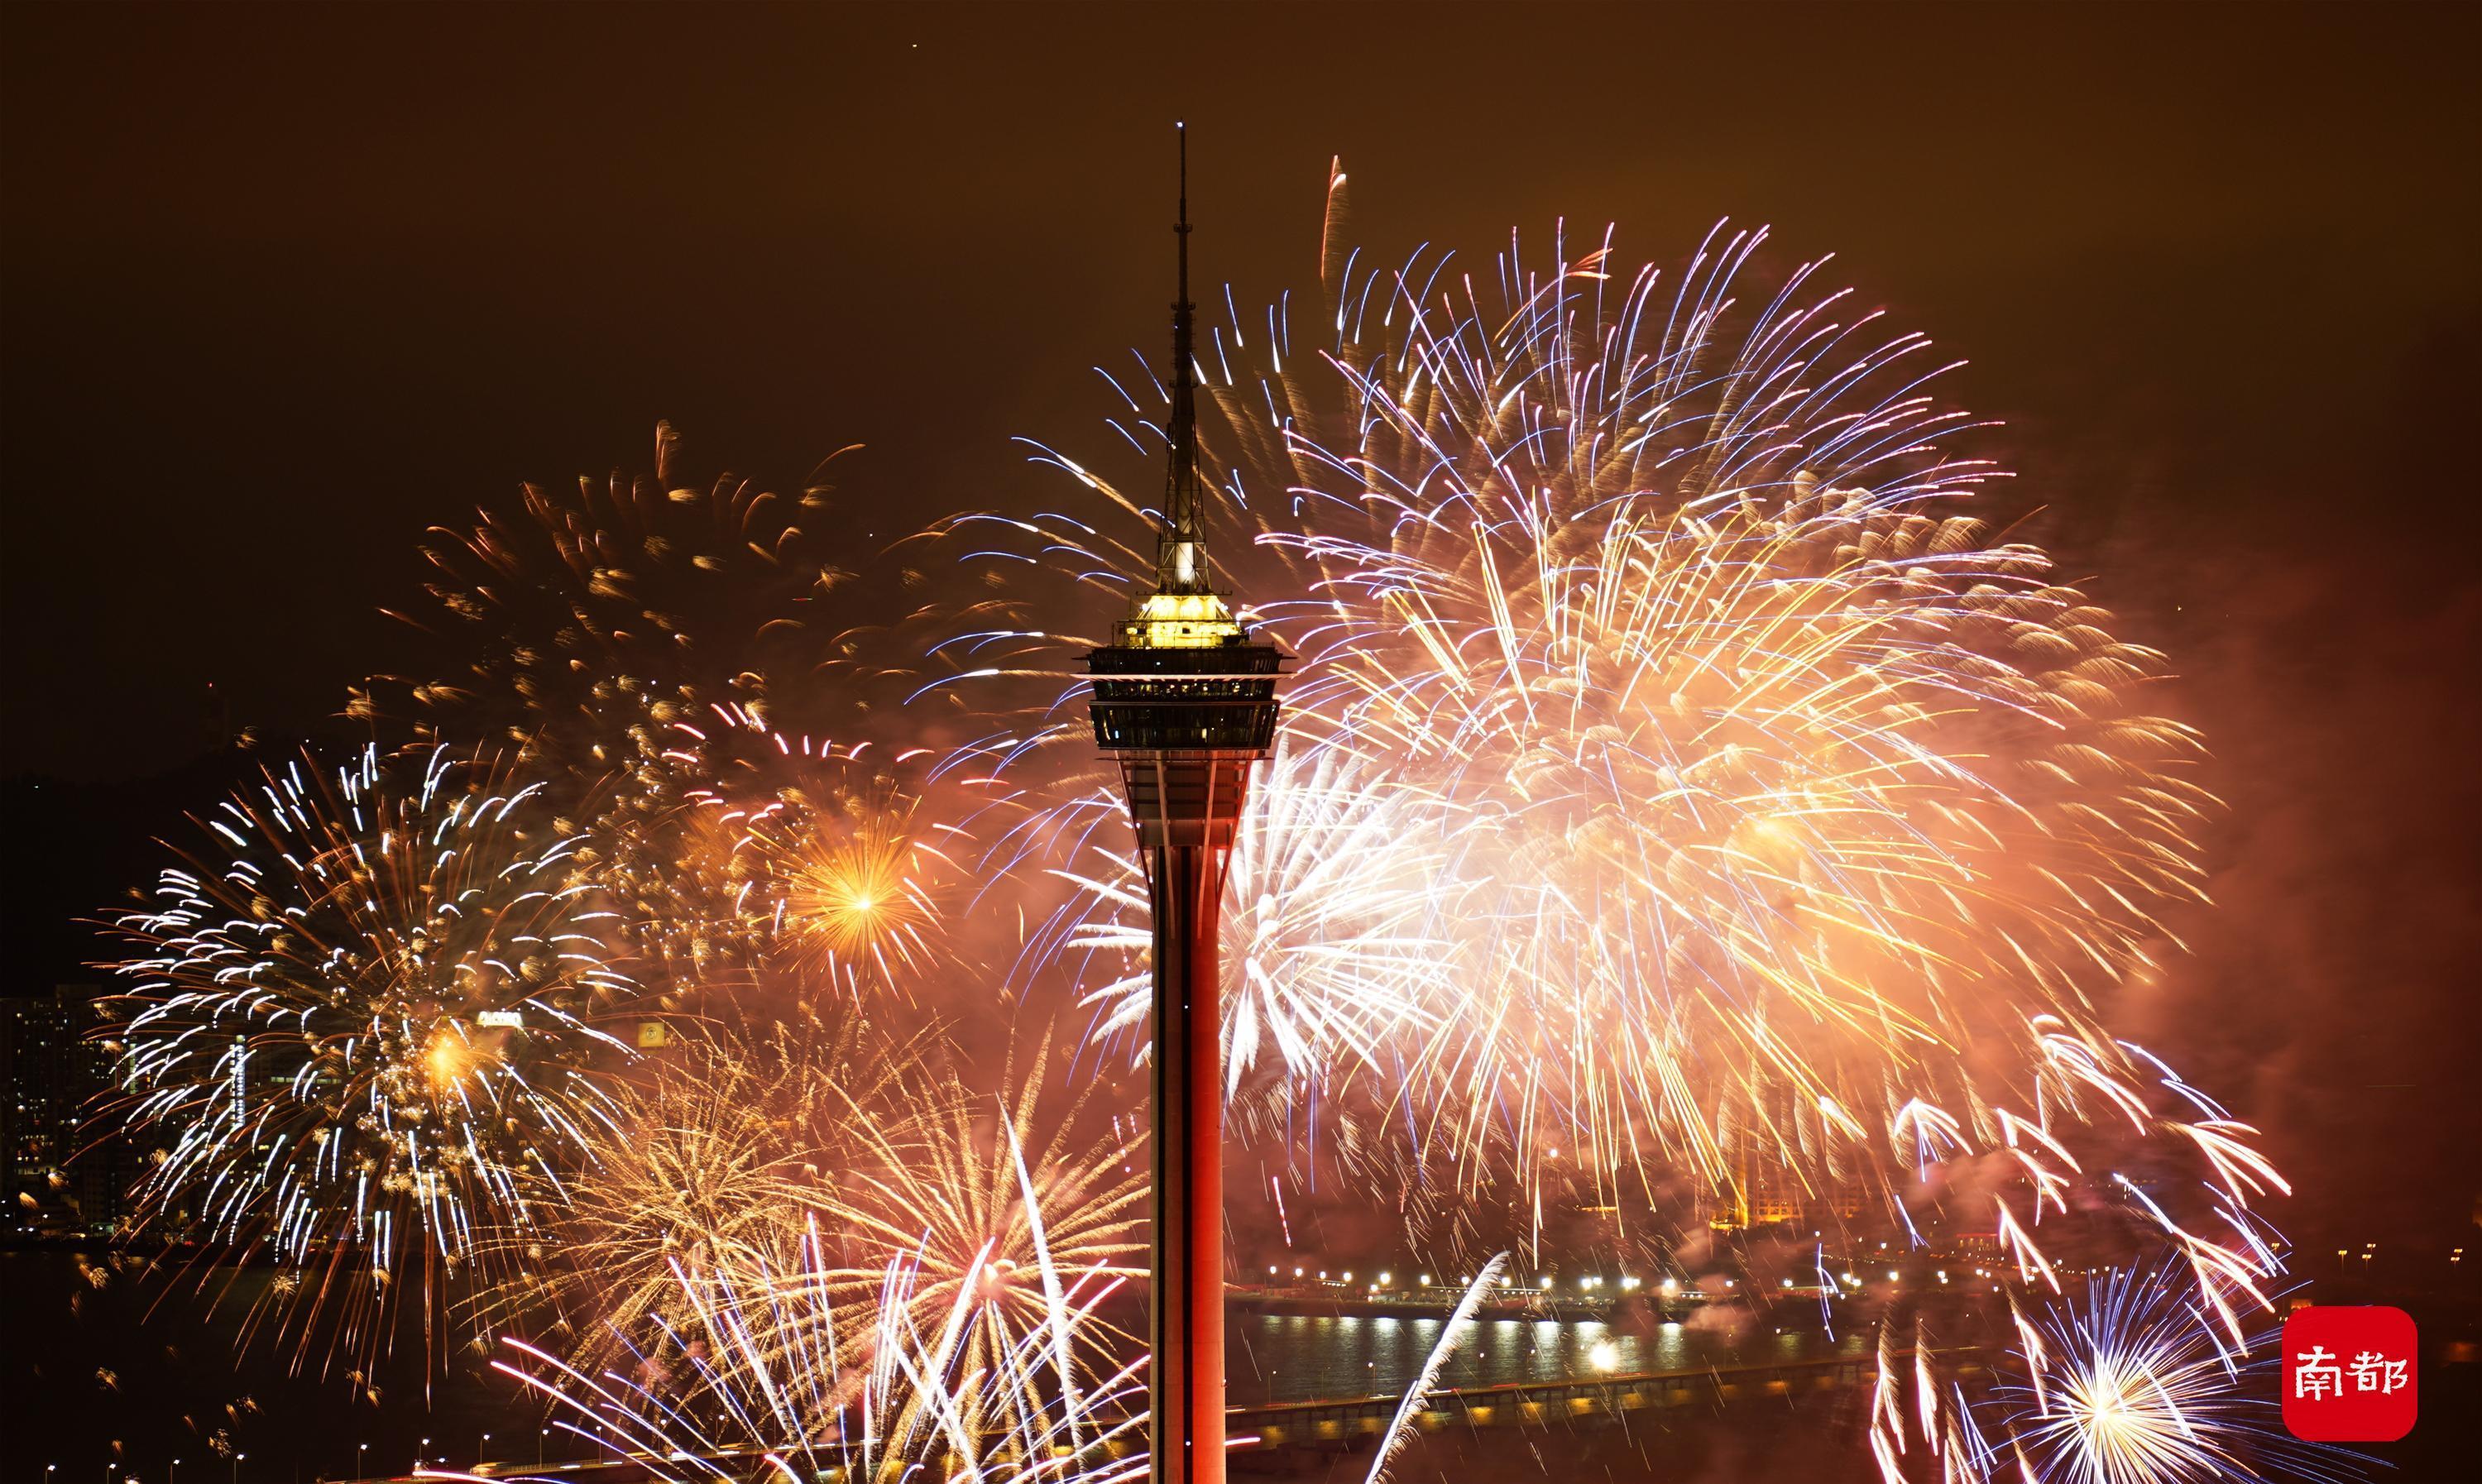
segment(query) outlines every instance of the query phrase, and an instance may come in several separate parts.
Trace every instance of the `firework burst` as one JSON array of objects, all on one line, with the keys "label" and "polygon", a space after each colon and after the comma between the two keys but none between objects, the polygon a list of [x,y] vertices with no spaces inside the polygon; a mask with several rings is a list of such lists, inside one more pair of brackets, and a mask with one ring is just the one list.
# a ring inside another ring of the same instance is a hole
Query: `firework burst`
[{"label": "firework burst", "polygon": [[[1086,1136],[1083,1097],[1051,1111],[1043,1106],[1044,1055],[1037,1054],[1021,1080],[1012,1076],[997,1098],[975,1095],[951,1073],[911,1077],[889,1086],[903,1116],[890,1118],[860,1099],[847,1100],[847,1129],[858,1157],[821,1211],[822,1224],[849,1260],[821,1276],[830,1293],[846,1309],[869,1312],[887,1284],[891,1262],[906,1268],[904,1288],[916,1329],[928,1334],[953,1317],[966,1326],[960,1353],[972,1367],[992,1365],[1040,1336],[1061,1299],[1063,1271],[1121,1279],[1144,1273],[1128,1264],[1146,1250],[1142,1149],[1134,1135]],[[1127,1347],[1128,1338],[1096,1321],[1080,1325],[1079,1337],[1107,1352]]]},{"label": "firework burst", "polygon": [[[1616,278],[1608,246],[1540,271],[1501,254],[1494,297],[1433,260],[1332,280],[1320,345],[1297,345],[1280,314],[1255,340],[1229,324],[1201,358],[1229,459],[1219,466],[1252,590],[1297,594],[1258,615],[1302,656],[1287,721],[1297,752],[1354,757],[1366,810],[1408,793],[1444,809],[1445,832],[1407,832],[1434,895],[1454,897],[1456,966],[1396,1027],[1420,1039],[1401,1093],[1446,1146],[1534,1160],[1548,1148],[1653,1190],[1678,1168],[1731,1199],[1753,1158],[1839,1178],[1888,1156],[1864,1152],[1908,1102],[1957,1100],[1966,1059],[2027,1080],[2042,1061],[2038,1014],[2090,1023],[2089,998],[2147,960],[2165,905],[2200,896],[2192,832],[2212,803],[2184,778],[2198,739],[2141,706],[2163,657],[2125,642],[2033,545],[1993,543],[1969,502],[1999,471],[1942,447],[1971,424],[1928,400],[1929,344],[1856,314],[1805,265],[1753,313],[1734,295],[1762,232],[1710,240],[1674,291],[1650,269]],[[1118,507],[1112,527],[1066,517],[952,523],[959,540],[1032,534],[1083,587],[1113,588],[1139,570],[1138,506],[1088,466],[1048,454]],[[977,631],[984,683],[1043,673],[1075,639],[1022,630]],[[1334,978],[1349,994],[1320,1010],[1294,996],[1269,1026],[1355,1024],[1354,978]],[[1126,902],[1097,890],[1102,918],[1067,943],[1113,943]],[[1330,868],[1388,876],[1382,850]]]},{"label": "firework burst", "polygon": [[[472,530],[433,532],[435,619],[407,618],[468,659],[464,672],[447,679],[375,678],[353,702],[356,713],[503,734],[524,765],[557,792],[563,808],[592,825],[592,861],[629,911],[645,955],[673,976],[706,979],[747,948],[701,804],[786,732],[849,735],[908,688],[904,646],[880,633],[893,608],[899,628],[928,608],[877,583],[867,598],[812,530],[836,504],[822,464],[791,496],[727,474],[701,488],[676,484],[674,434],[662,425],[654,475],[580,480],[572,490],[527,485],[517,511],[485,510]],[[924,577],[907,569],[898,587],[912,594]]]},{"label": "firework burst", "polygon": [[[805,529],[835,504],[825,463],[791,496],[726,473],[702,489],[675,484],[677,440],[669,424],[659,426],[654,474],[579,480],[573,490],[526,485],[518,512],[484,510],[471,531],[436,530],[425,552],[438,573],[428,589],[458,652],[473,656],[465,676],[404,686],[416,708],[454,719],[479,715],[548,765],[590,776],[657,764],[673,743],[661,729],[703,717],[712,705],[739,705],[766,726],[835,730],[862,702],[871,611],[853,598],[853,572],[825,558],[823,541]],[[436,623],[399,615],[429,631]]]},{"label": "firework burst", "polygon": [[647,1059],[652,1067],[618,1088],[609,1120],[597,1125],[574,1170],[534,1191],[547,1216],[538,1228],[493,1230],[490,1235],[508,1269],[522,1276],[483,1296],[489,1322],[515,1316],[545,1303],[581,1333],[644,1337],[677,1290],[677,1270],[738,1275],[793,1268],[804,1218],[830,1156],[822,1142],[831,1082],[860,1083],[858,1065],[885,1066],[879,1056],[858,1054],[868,1038],[857,1021],[845,1021],[833,1032],[810,1023],[784,1026],[752,1044],[729,1038],[684,1037]]},{"label": "firework burst", "polygon": [[[850,1479],[899,1480],[933,1467],[944,1477],[1094,1484],[1143,1477],[1148,1461],[1128,1458],[1143,1433],[1143,1359],[1108,1360],[1126,1338],[1097,1313],[1123,1277],[1109,1261],[1122,1248],[1094,1227],[1092,1180],[1059,1178],[1058,1161],[1021,1142],[1022,1112],[1002,1120],[988,1152],[960,1152],[945,1188],[887,1187],[930,1215],[931,1230],[913,1246],[897,1246],[877,1271],[838,1268],[817,1220],[805,1224],[793,1266],[707,1270],[674,1259],[675,1296],[649,1335],[613,1332],[625,1370],[570,1363],[524,1341],[508,1341],[518,1360],[494,1365],[545,1398],[562,1428],[640,1458],[661,1480],[733,1479],[736,1461],[752,1460],[791,1484],[835,1468]],[[867,1241],[903,1230],[847,1206]],[[1107,1260],[1080,1267],[1054,1241],[1065,1240]]]},{"label": "firework burst", "polygon": [[[1298,750],[1278,755],[1253,791],[1229,863],[1232,904],[1225,922],[1228,994],[1224,998],[1228,1096],[1236,1096],[1263,1058],[1307,1089],[1327,1087],[1377,1063],[1384,1042],[1420,1032],[1453,992],[1452,899],[1443,894],[1453,830],[1436,802],[1413,790],[1372,784],[1360,761],[1335,751]],[[1099,1009],[1094,1036],[1126,1045],[1142,1060],[1151,990],[1151,916],[1143,866],[1114,828],[1126,809],[1117,797],[1096,794],[1071,808],[1091,817],[1077,825],[1077,856],[1054,873],[1078,889],[1052,926],[1061,941],[1037,941],[1032,954],[1120,967],[1122,971],[1086,991],[1085,1002]]]},{"label": "firework burst", "polygon": [[1934,1376],[1926,1363],[1900,1366],[1883,1345],[1871,1444],[1889,1484],[1913,1477],[1906,1465],[1915,1461],[1937,1477],[1983,1483],[2009,1477],[2049,1484],[2202,1484],[2205,1481],[2339,1480],[2361,1476],[2348,1451],[2300,1443],[2284,1429],[2278,1397],[2278,1333],[2263,1322],[2236,1340],[2218,1312],[2199,1302],[2179,1267],[2141,1266],[2085,1280],[2082,1294],[2016,1308],[2017,1341],[1997,1385],[1978,1395]]},{"label": "firework burst", "polygon": [[373,749],[332,771],[309,756],[275,770],[199,820],[218,849],[164,870],[147,908],[121,914],[111,927],[136,953],[110,967],[131,986],[108,1003],[128,1126],[156,1148],[138,1189],[139,1228],[196,1229],[228,1249],[268,1245],[289,1271],[272,1291],[293,1297],[302,1346],[310,1344],[312,1316],[332,1301],[356,1322],[349,1345],[383,1343],[385,1299],[409,1272],[433,1280],[464,1267],[485,1223],[530,1231],[542,1214],[530,1190],[558,1187],[558,1172],[612,1117],[607,1074],[632,1053],[596,1023],[636,1001],[638,987],[609,954],[610,911],[577,870],[577,836],[544,814],[535,791],[440,750],[388,759]]},{"label": "firework burst", "polygon": [[964,877],[959,858],[971,854],[966,831],[930,802],[936,755],[919,748],[877,764],[866,742],[847,747],[774,735],[775,753],[736,766],[731,777],[698,797],[726,852],[733,911],[756,955],[779,964],[817,993],[839,993],[858,1005],[881,994],[911,993],[955,962],[948,916]]}]

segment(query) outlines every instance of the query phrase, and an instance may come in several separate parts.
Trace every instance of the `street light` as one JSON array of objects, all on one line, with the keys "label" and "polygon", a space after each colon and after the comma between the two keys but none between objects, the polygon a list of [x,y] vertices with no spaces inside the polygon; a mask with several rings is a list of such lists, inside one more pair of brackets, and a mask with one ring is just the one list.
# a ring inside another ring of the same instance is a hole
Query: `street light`
[{"label": "street light", "polygon": [[544,1448],[549,1429],[545,1427],[539,1430],[538,1468],[541,1469],[543,1465]]},{"label": "street light", "polygon": [[183,1460],[174,1456],[171,1461],[167,1475],[167,1484],[176,1484],[177,1469]]},{"label": "street light", "polygon": [[480,1444],[478,1445],[477,1460],[478,1465],[487,1461],[488,1445],[493,1436],[488,1431],[481,1434]]},{"label": "street light", "polygon": [[238,1484],[239,1464],[248,1457],[246,1453],[236,1453],[233,1460],[232,1476],[233,1484]]}]

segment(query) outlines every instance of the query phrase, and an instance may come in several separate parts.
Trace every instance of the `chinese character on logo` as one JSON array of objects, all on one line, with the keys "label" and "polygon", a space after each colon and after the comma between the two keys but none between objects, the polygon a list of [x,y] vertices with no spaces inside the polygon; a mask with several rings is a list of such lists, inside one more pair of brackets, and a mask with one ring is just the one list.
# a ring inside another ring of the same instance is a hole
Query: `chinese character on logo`
[{"label": "chinese character on logo", "polygon": [[2377,1391],[2386,1394],[2404,1389],[2408,1384],[2409,1360],[2392,1360],[2373,1351],[2364,1350],[2358,1355],[2350,1366],[2356,1391]]},{"label": "chinese character on logo", "polygon": [[2350,1443],[2395,1441],[2411,1430],[2417,1414],[2417,1336],[2412,1319],[2400,1310],[2385,1307],[2312,1306],[2294,1312],[2285,1322],[2283,1337],[2283,1408],[2285,1426],[2306,1441]]},{"label": "chinese character on logo", "polygon": [[2293,1383],[2290,1395],[2302,1397],[2338,1396],[2342,1394],[2342,1374],[2334,1362],[2337,1358],[2322,1346],[2312,1346],[2307,1351],[2291,1357]]}]

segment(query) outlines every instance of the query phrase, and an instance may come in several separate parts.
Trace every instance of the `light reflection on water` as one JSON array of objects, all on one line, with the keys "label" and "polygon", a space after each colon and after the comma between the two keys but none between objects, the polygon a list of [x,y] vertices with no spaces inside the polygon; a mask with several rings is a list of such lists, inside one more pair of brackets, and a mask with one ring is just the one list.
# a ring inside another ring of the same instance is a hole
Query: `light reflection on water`
[{"label": "light reflection on water", "polygon": [[[1782,1361],[1867,1352],[1867,1337],[1841,1333],[1832,1344],[1815,1329],[1788,1329],[1780,1335],[1763,1323],[1738,1338],[1709,1327],[1616,1323],[1591,1319],[1488,1318],[1466,1322],[1469,1332],[1440,1373],[1439,1385],[1456,1387],[1593,1378],[1597,1375]],[[1399,1393],[1413,1382],[1441,1334],[1440,1318],[1234,1313],[1228,1321],[1227,1351],[1231,1401],[1240,1405]]]}]

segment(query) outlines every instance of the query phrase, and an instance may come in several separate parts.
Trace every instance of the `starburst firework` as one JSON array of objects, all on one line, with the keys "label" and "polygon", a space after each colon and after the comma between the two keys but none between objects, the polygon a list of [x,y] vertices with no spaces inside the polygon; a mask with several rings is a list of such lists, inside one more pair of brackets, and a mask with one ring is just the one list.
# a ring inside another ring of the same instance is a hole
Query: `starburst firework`
[{"label": "starburst firework", "polygon": [[140,1227],[204,1231],[229,1249],[267,1244],[291,1272],[270,1291],[292,1300],[302,1346],[311,1342],[313,1317],[331,1300],[356,1323],[349,1343],[365,1348],[386,1341],[385,1298],[409,1271],[434,1278],[462,1270],[475,1252],[479,1225],[534,1229],[543,1213],[533,1197],[610,1119],[609,1073],[631,1052],[596,1023],[636,999],[639,990],[607,949],[612,914],[576,867],[577,836],[544,814],[535,791],[441,750],[393,758],[372,750],[332,770],[309,755],[266,775],[200,820],[219,849],[164,870],[147,908],[120,914],[111,927],[136,953],[112,967],[131,987],[108,1003],[128,1126],[156,1148],[138,1190]]},{"label": "starburst firework", "polygon": [[[939,1190],[917,1179],[895,1194],[920,1202],[932,1228],[915,1245],[895,1247],[876,1271],[837,1267],[817,1220],[805,1226],[795,1266],[704,1270],[675,1259],[676,1299],[652,1335],[614,1335],[630,1365],[626,1372],[565,1361],[525,1341],[508,1341],[519,1360],[494,1365],[545,1397],[562,1428],[643,1458],[655,1478],[726,1480],[732,1461],[749,1458],[791,1484],[835,1468],[851,1479],[898,1480],[937,1468],[942,1476],[1013,1483],[1102,1484],[1144,1476],[1147,1460],[1129,1457],[1142,1418],[1142,1359],[1109,1359],[1124,1338],[1097,1313],[1122,1280],[1115,1265],[1073,1265],[1054,1235],[1110,1257],[1118,1246],[1096,1236],[1089,1181],[1058,1179],[1053,1160],[1020,1142],[1021,1116],[1003,1120],[988,1153],[959,1152]],[[901,1231],[859,1215],[864,1243]]]},{"label": "starburst firework", "polygon": [[[864,1100],[848,1100],[847,1128],[857,1157],[821,1210],[822,1226],[847,1260],[821,1276],[831,1296],[846,1309],[865,1312],[887,1283],[889,1263],[902,1263],[912,1325],[929,1333],[949,1313],[967,1326],[960,1352],[968,1366],[994,1365],[1037,1337],[1060,1301],[1063,1271],[1121,1279],[1143,1273],[1129,1262],[1145,1251],[1141,1148],[1133,1136],[1086,1132],[1083,1097],[1045,1107],[1043,1055],[1038,1053],[1020,1080],[1012,1076],[997,1097],[976,1095],[953,1072],[909,1076],[891,1084],[882,1099],[907,1111],[901,1119],[878,1115]],[[1080,1338],[1109,1353],[1129,1338],[1096,1320],[1080,1326]]]},{"label": "starburst firework", "polygon": [[2235,1338],[2217,1312],[2199,1302],[2181,1268],[2142,1265],[2085,1279],[2081,1293],[2020,1305],[2013,1316],[2018,1342],[2005,1359],[1998,1384],[1975,1393],[1934,1375],[1927,1363],[1899,1366],[1883,1343],[1871,1442],[1883,1476],[1893,1484],[1914,1476],[1916,1462],[1927,1476],[1983,1484],[2020,1478],[2045,1484],[2202,1484],[2205,1481],[2342,1480],[2358,1476],[2351,1453],[2297,1441],[2284,1429],[2277,1395],[2279,1333],[2263,1323]]},{"label": "starburst firework", "polygon": [[[1935,1171],[2013,1170],[1988,1208],[2029,1255],[2035,1214],[2074,1181],[2133,1209],[2102,1146],[2129,1137],[2196,1161],[2231,1209],[2279,1185],[2241,1128],[2103,1030],[2099,1005],[2160,956],[2166,910],[2201,899],[2196,832],[2216,805],[2192,780],[2200,739],[2145,704],[2164,657],[2129,642],[2030,544],[1990,535],[1991,463],[1951,449],[1976,426],[1925,392],[1944,365],[1802,265],[1751,305],[1735,299],[1764,234],[1717,231],[1680,278],[1615,275],[1609,243],[1537,271],[1512,247],[1480,284],[1424,254],[1391,274],[1342,267],[1328,280],[1315,345],[1274,310],[1263,332],[1229,324],[1201,352],[1228,558],[1298,661],[1283,744],[1294,756],[1344,759],[1359,810],[1421,809],[1433,823],[1288,867],[1334,884],[1419,880],[1431,973],[1396,977],[1401,1014],[1361,1018],[1365,978],[1294,973],[1275,1023],[1252,954],[1227,958],[1228,1058],[1246,1068],[1254,1026],[1342,1027],[1331,1097],[1362,1066],[1367,1130],[1395,1130],[1474,1188],[1514,1177],[1535,1211],[1571,1192],[1605,1210],[1618,1193],[1731,1224],[1788,1218],[1864,1189],[1898,1217]],[[1021,583],[1021,604],[1106,615],[1145,562],[1146,510],[1096,468],[1043,450],[1103,501],[1074,516],[958,517],[946,534],[963,546],[1038,544],[1069,594]],[[1081,779],[1081,729],[1056,678],[1090,639],[1023,623],[964,635],[979,664],[954,680],[1032,717],[1022,767]],[[1089,888],[1052,942],[1091,994],[1124,1008],[1136,967],[1079,949],[1136,947],[1127,876],[1069,867]],[[1085,852],[1093,806],[1054,810],[1061,856]],[[1144,391],[1118,383],[1139,450],[1161,440]],[[2261,1270],[2242,1215],[2218,1250],[2237,1272]],[[1291,781],[1275,769],[1257,805],[1262,823],[1282,818]],[[1274,1037],[1297,1066],[1311,1036]]]},{"label": "starburst firework", "polygon": [[[1253,791],[1229,862],[1231,905],[1225,923],[1227,1096],[1237,1096],[1262,1057],[1306,1088],[1325,1087],[1375,1063],[1384,1042],[1417,1035],[1453,993],[1452,897],[1443,893],[1454,829],[1436,800],[1408,789],[1375,786],[1359,761],[1335,751],[1304,749],[1277,757]],[[1142,864],[1109,828],[1126,809],[1117,797],[1096,794],[1076,807],[1105,828],[1079,827],[1080,844],[1070,865],[1055,871],[1079,891],[1053,925],[1061,955],[1122,969],[1088,991],[1085,1002],[1099,1009],[1095,1035],[1125,1043],[1143,1057],[1151,986],[1151,911]]]}]

